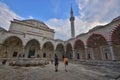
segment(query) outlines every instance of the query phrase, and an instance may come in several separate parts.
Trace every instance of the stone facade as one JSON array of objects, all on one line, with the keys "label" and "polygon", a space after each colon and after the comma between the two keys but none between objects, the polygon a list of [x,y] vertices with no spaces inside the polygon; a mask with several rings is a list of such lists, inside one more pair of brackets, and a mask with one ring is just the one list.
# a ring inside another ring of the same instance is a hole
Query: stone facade
[{"label": "stone facade", "polygon": [[[3,58],[3,57],[10,58],[38,58],[36,57],[41,58],[53,58],[54,54],[54,53],[58,54],[60,59],[62,59],[62,55],[63,56],[65,52],[64,47],[64,41],[60,40],[55,40],[54,37],[54,30],[49,28],[49,27],[42,22],[35,20],[21,20],[23,21],[18,20],[14,20],[13,22],[12,20],[9,31],[7,31],[1,28],[0,31],[0,37],[1,35],[0,42],[0,57]],[[58,51],[62,50],[61,51],[61,52]]]},{"label": "stone facade", "polygon": [[58,40],[57,38],[55,41],[54,36],[54,30],[49,28],[47,25],[42,22],[35,20],[21,20],[23,21],[17,20],[13,20],[11,23],[10,28],[7,32],[5,29],[1,28],[0,29],[0,57],[3,58],[46,58],[53,59],[55,53],[57,54],[59,59],[62,59],[64,55],[65,56],[66,56],[70,59],[75,59],[83,61],[103,61],[116,60],[120,60],[120,21],[120,17],[118,17],[114,19],[109,23],[103,26],[97,26],[87,32],[88,33],[81,34],[77,36],[66,41]]},{"label": "stone facade", "polygon": [[72,38],[65,42],[66,50],[67,50],[66,53],[68,56],[68,57],[76,59],[80,59],[81,61],[84,60],[95,60],[99,61],[104,60],[120,60],[120,49],[119,51],[120,47],[120,16],[114,19],[109,23],[103,26],[97,26],[90,30],[86,33],[82,34],[79,35],[74,38]]}]

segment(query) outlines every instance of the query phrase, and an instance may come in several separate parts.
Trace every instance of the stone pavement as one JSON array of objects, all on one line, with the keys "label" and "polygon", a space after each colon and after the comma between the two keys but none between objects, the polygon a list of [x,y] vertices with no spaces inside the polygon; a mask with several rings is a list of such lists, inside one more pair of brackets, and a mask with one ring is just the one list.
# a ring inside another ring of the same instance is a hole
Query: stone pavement
[{"label": "stone pavement", "polygon": [[59,71],[57,72],[55,72],[54,68],[54,64],[49,64],[45,66],[29,67],[24,67],[12,66],[4,65],[0,64],[0,80],[120,80],[120,68],[116,69],[118,68],[111,68],[107,67],[107,68],[103,66],[97,66],[83,65],[79,64],[69,63],[68,67],[68,71],[66,73],[64,70],[64,66],[63,62],[59,62]]}]

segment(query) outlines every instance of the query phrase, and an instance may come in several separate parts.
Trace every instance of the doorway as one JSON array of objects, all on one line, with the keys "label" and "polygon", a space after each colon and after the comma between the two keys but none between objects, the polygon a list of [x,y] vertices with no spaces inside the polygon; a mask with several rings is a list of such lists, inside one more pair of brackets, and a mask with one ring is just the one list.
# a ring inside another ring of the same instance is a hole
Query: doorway
[{"label": "doorway", "polygon": [[14,52],[13,55],[13,57],[17,57],[18,53],[19,52]]},{"label": "doorway", "polygon": [[46,53],[44,53],[43,56],[43,58],[46,58]]},{"label": "doorway", "polygon": [[35,50],[30,50],[29,53],[28,58],[32,58],[35,57]]},{"label": "doorway", "polygon": [[78,52],[77,57],[77,59],[80,59],[79,54]]}]

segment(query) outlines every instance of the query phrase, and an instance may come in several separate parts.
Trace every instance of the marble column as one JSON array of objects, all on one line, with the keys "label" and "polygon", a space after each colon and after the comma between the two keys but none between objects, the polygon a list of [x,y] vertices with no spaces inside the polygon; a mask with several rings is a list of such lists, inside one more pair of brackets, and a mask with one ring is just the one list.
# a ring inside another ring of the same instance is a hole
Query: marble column
[{"label": "marble column", "polygon": [[[25,57],[25,47],[23,45],[22,50],[22,58]],[[23,57],[23,55],[24,55],[24,56]]]},{"label": "marble column", "polygon": [[104,51],[106,47],[105,46],[101,46],[100,48],[100,52],[102,57],[101,56],[102,60],[105,60],[105,56],[104,58],[105,52]]},{"label": "marble column", "polygon": [[114,52],[113,49],[112,42],[108,42],[108,44],[110,51],[112,59],[113,60],[115,60]]},{"label": "marble column", "polygon": [[88,59],[88,55],[87,51],[88,47],[86,45],[85,47],[85,59],[87,60]]},{"label": "marble column", "polygon": [[73,55],[72,58],[75,59],[75,49],[71,50],[73,51]]}]

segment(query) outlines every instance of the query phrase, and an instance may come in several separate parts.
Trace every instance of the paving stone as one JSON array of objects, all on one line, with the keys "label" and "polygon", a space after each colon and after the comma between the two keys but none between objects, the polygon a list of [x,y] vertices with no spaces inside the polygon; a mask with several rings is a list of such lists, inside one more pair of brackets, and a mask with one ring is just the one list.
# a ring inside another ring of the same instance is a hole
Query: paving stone
[{"label": "paving stone", "polygon": [[[107,67],[97,66],[92,66],[88,65],[76,64],[72,62],[71,64],[69,61],[69,64],[67,68],[68,71],[67,72],[63,69],[65,69],[64,63],[63,65],[63,62],[59,62],[59,64],[58,68],[59,68],[58,72],[55,72],[54,68],[54,64],[49,64],[45,66],[28,67],[9,66],[10,65],[0,65],[0,80],[114,80],[114,78],[116,78],[120,72],[117,71],[117,72],[108,67],[106,68]],[[119,78],[118,80],[120,80]]]}]

